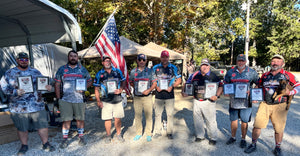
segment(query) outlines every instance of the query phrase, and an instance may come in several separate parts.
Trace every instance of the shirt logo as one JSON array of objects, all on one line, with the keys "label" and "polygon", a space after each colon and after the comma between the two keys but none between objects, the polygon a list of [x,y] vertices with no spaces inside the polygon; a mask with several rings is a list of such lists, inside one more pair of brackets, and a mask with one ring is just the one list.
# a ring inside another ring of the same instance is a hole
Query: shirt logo
[{"label": "shirt logo", "polygon": [[139,73],[135,73],[135,76],[139,75],[137,74]]},{"label": "shirt logo", "polygon": [[233,72],[232,77],[235,77],[237,75],[234,73]]},{"label": "shirt logo", "polygon": [[68,69],[64,69],[64,72],[68,72]]}]

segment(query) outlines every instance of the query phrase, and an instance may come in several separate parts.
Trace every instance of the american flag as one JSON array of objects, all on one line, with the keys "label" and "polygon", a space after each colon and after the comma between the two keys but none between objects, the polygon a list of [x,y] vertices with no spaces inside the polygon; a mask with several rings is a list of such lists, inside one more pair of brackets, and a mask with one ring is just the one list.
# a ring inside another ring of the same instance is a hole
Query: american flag
[{"label": "american flag", "polygon": [[123,54],[120,49],[121,45],[118,33],[114,16],[112,16],[104,27],[105,27],[102,33],[95,43],[95,46],[102,57],[104,55],[110,56],[112,62],[114,66],[115,67],[121,70],[124,75],[126,79],[126,85],[125,90],[128,95],[130,94],[129,84],[129,80],[128,76],[126,63],[124,58]]}]

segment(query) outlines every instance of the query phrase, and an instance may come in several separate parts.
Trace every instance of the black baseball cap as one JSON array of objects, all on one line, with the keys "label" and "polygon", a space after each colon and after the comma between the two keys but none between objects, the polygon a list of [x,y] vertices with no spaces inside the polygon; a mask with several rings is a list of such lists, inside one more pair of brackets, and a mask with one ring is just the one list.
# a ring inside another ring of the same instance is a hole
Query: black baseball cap
[{"label": "black baseball cap", "polygon": [[18,52],[17,59],[24,58],[29,58],[27,53],[23,52],[20,52],[19,54]]},{"label": "black baseball cap", "polygon": [[147,56],[144,54],[139,54],[137,57],[137,59],[142,59],[147,60]]},{"label": "black baseball cap", "polygon": [[103,55],[102,60],[103,61],[106,59],[111,59],[109,56],[105,55]]}]

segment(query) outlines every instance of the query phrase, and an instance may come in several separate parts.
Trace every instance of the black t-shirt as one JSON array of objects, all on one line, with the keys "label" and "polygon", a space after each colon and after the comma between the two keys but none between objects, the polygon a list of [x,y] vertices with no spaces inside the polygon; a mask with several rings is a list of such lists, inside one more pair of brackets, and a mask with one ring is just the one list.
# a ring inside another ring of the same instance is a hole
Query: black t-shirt
[{"label": "black t-shirt", "polygon": [[[192,83],[194,86],[194,98],[199,100],[200,99],[204,99],[204,95],[205,83],[214,82],[218,83],[218,86],[220,81],[220,80],[218,76],[216,76],[216,74],[210,71],[210,72],[203,76],[200,71],[198,72],[196,72],[192,75],[191,75],[186,83]],[[197,75],[194,75],[195,74]]]}]

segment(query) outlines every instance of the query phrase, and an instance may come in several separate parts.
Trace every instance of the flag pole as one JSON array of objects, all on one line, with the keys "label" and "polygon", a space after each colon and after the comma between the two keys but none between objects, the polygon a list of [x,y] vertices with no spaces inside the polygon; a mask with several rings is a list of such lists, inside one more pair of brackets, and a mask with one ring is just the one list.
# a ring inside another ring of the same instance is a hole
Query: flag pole
[{"label": "flag pole", "polygon": [[89,46],[85,53],[82,55],[81,59],[83,59],[92,46],[99,37],[108,23],[108,22],[116,12],[119,7],[120,6],[118,6],[109,17],[106,22],[97,35]]}]

